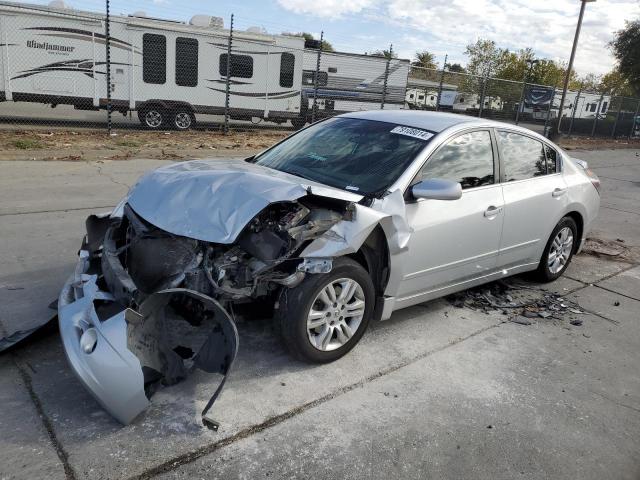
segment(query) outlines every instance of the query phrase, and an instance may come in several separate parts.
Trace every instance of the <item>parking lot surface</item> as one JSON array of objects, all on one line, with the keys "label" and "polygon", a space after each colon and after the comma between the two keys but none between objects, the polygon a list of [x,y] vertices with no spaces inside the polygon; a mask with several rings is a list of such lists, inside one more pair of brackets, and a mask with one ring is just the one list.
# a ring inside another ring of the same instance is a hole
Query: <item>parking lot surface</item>
[{"label": "parking lot surface", "polygon": [[[640,159],[636,150],[571,152],[590,163],[603,182],[602,209],[591,236],[623,246],[624,254],[598,255],[588,252],[576,257],[563,278],[544,287],[518,278],[514,295],[541,298],[545,288],[580,306],[582,325],[572,325],[567,319],[535,319],[531,325],[515,324],[502,312],[457,307],[445,298],[399,311],[388,321],[373,325],[355,350],[335,363],[315,367],[293,361],[283,350],[270,319],[246,319],[239,321],[240,353],[228,383],[211,413],[222,425],[216,433],[201,425],[200,412],[221,378],[197,372],[182,383],[162,389],[154,396],[151,408],[130,425],[122,428],[99,406],[72,375],[57,334],[47,335],[0,355],[0,478],[366,478],[531,478],[636,479],[640,477],[640,271]],[[87,214],[109,210],[144,171],[169,162],[156,160],[89,162],[0,162],[0,327],[5,333],[26,328],[53,313],[47,307],[73,269]]]}]

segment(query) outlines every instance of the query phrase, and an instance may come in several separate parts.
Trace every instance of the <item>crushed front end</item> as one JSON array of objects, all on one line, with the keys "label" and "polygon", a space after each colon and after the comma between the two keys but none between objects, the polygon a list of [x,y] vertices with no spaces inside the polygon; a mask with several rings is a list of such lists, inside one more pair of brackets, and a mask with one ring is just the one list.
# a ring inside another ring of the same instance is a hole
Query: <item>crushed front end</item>
[{"label": "crushed front end", "polygon": [[238,351],[238,334],[233,320],[228,312],[230,304],[248,303],[260,299],[274,300],[281,288],[293,288],[301,282],[306,274],[325,272],[331,269],[331,259],[301,259],[299,252],[338,223],[349,219],[353,212],[353,204],[307,195],[304,199],[271,203],[251,220],[232,243],[215,243],[170,233],[155,226],[138,215],[128,203],[123,203],[110,215],[88,217],[87,233],[79,253],[79,260],[75,272],[62,289],[58,304],[60,330],[68,360],[79,379],[105,409],[121,423],[128,424],[148,406],[153,392],[163,385],[172,385],[182,380],[195,368],[223,375],[222,381],[202,413],[205,425],[217,428],[205,415],[222,389]]}]

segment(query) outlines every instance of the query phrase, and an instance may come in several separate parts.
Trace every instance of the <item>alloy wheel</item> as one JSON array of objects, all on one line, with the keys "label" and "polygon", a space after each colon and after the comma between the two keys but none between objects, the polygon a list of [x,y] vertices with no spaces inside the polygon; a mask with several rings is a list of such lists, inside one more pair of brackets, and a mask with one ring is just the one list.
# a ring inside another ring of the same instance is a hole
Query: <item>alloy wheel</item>
[{"label": "alloy wheel", "polygon": [[146,113],[144,117],[146,125],[151,128],[159,128],[162,124],[163,120],[162,115],[159,111],[155,110],[151,110]]},{"label": "alloy wheel", "polygon": [[178,129],[185,130],[190,128],[192,121],[191,115],[186,112],[180,112],[175,115],[175,125]]},{"label": "alloy wheel", "polygon": [[307,317],[307,332],[310,343],[317,349],[323,351],[330,351],[341,347],[349,341],[359,328],[365,312],[365,297],[364,292],[360,284],[351,278],[341,278],[332,281],[323,287],[317,295],[313,302]]},{"label": "alloy wheel", "polygon": [[573,247],[574,239],[572,230],[568,227],[563,227],[557,234],[550,247],[548,256],[547,265],[550,272],[555,275],[564,268],[570,258]]}]

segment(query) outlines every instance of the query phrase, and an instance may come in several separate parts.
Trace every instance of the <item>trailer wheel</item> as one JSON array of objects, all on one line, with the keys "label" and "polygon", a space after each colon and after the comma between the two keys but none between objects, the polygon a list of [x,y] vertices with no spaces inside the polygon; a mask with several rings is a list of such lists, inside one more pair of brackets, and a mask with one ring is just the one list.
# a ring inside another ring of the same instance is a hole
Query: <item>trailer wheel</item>
[{"label": "trailer wheel", "polygon": [[172,120],[172,127],[178,130],[188,130],[195,126],[196,121],[195,116],[191,110],[186,108],[178,108],[173,111]]},{"label": "trailer wheel", "polygon": [[150,129],[158,129],[162,128],[166,121],[166,112],[160,107],[154,106],[150,106],[142,109],[138,111],[138,116],[141,123],[146,127]]}]

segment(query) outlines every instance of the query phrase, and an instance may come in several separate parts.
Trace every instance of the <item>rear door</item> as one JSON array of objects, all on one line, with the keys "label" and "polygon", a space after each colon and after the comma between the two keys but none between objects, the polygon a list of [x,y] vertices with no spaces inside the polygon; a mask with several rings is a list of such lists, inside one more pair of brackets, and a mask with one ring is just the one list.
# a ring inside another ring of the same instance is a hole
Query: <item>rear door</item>
[{"label": "rear door", "polygon": [[490,129],[481,129],[462,133],[448,140],[433,153],[414,182],[429,178],[449,179],[460,182],[463,188],[462,198],[450,201],[426,199],[409,200],[406,206],[407,219],[412,230],[405,267],[405,274],[398,293],[398,304],[407,303],[427,292],[435,292],[448,286],[486,275],[496,268],[497,257],[502,226],[502,215],[503,200],[501,187],[497,180],[497,168]]},{"label": "rear door", "polygon": [[519,265],[538,262],[551,232],[560,218],[567,205],[567,186],[556,160],[557,152],[536,138],[518,132],[497,129],[496,136],[501,165],[502,183],[504,199],[504,224],[498,263],[501,268],[507,268]]}]

